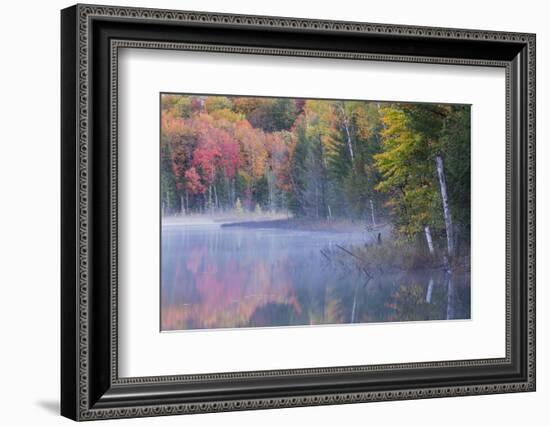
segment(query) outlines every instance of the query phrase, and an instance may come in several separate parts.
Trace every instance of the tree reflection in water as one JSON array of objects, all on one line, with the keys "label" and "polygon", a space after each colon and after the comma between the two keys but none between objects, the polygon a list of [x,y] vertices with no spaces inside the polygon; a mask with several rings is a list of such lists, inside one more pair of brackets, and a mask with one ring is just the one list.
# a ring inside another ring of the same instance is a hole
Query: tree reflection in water
[{"label": "tree reflection in water", "polygon": [[185,227],[171,226],[162,229],[161,330],[174,330],[333,324],[460,319],[470,318],[470,277],[467,273],[447,275],[442,271],[422,271],[381,274],[367,281],[362,273],[344,266],[338,267],[322,258],[321,250],[336,244],[357,245],[366,243],[366,237],[356,234],[300,231],[276,229],[222,228],[218,226]]}]

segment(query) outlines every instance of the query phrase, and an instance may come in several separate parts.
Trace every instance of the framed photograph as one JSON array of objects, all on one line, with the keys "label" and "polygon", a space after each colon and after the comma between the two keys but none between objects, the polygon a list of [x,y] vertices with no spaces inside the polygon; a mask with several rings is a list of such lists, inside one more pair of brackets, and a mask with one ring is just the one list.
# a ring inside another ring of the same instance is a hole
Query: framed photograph
[{"label": "framed photograph", "polygon": [[61,413],[75,420],[133,417],[529,391],[535,391],[535,35],[531,34],[87,5],[77,5],[61,11],[62,91],[62,290]]}]

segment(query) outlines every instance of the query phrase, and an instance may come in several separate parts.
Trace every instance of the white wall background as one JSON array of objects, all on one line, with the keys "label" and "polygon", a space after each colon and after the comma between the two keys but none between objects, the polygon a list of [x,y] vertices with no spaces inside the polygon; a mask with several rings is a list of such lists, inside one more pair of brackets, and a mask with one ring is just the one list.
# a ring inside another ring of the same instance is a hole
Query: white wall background
[{"label": "white wall background", "polygon": [[[72,2],[57,0],[12,2],[2,4],[0,86],[0,326],[0,396],[2,425],[27,424],[32,425],[69,424],[68,420],[58,416],[59,392],[59,97],[59,10]],[[547,288],[550,271],[550,228],[545,218],[550,215],[550,194],[544,189],[550,185],[550,168],[544,165],[550,158],[550,148],[546,142],[549,136],[550,95],[548,87],[550,76],[550,30],[545,2],[538,0],[511,1],[507,0],[442,2],[425,0],[394,0],[390,2],[283,0],[264,2],[249,0],[123,0],[115,1],[103,0],[102,4],[119,4],[136,6],[363,21],[420,25],[533,32],[537,33],[538,156],[538,233],[538,391],[534,393],[307,408],[202,415],[179,417],[109,421],[101,424],[143,424],[234,425],[324,424],[350,423],[464,426],[488,422],[496,425],[547,424],[550,395],[550,314],[550,293]]]}]

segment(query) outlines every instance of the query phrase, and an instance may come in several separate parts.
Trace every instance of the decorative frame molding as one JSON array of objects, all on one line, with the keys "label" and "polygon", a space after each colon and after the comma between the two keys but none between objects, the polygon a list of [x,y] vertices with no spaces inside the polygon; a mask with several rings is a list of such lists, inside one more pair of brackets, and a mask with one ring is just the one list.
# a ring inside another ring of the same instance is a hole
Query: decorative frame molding
[{"label": "decorative frame molding", "polygon": [[[531,34],[301,19],[83,5],[77,5],[62,11],[62,224],[62,415],[80,420],[315,405],[528,391],[535,391],[535,36]],[[364,60],[492,66],[506,68],[506,175],[507,212],[506,217],[506,358],[498,359],[286,370],[182,376],[119,378],[117,364],[118,329],[117,324],[117,88],[118,52],[119,48],[146,48],[227,52],[243,54],[288,55]],[[177,40],[169,30],[155,41],[136,38],[134,33],[124,31],[124,23],[138,23],[147,31],[159,31],[169,25],[173,28],[223,28],[229,31],[273,31],[298,37],[309,32],[327,36],[372,37],[376,42],[369,52],[276,46],[266,47]],[[481,368],[490,366],[506,369],[509,380],[479,380],[467,385],[441,384],[423,387],[399,384],[389,389],[361,388],[356,381],[363,374],[386,372],[398,375],[402,372]],[[333,376],[346,377],[350,377],[349,391],[324,391],[321,383],[315,391],[284,391],[275,386],[269,397],[254,397],[252,391],[224,395],[220,388],[230,380],[250,380],[254,387],[278,378],[298,380],[308,376],[327,384]],[[462,57],[421,53],[414,55],[384,51],[387,42],[397,40],[410,46],[424,43],[419,52],[435,52],[438,43],[461,46],[479,47],[479,53],[471,52]],[[179,399],[168,399],[161,389],[175,386],[198,386],[215,396],[204,398],[182,393]],[[108,253],[108,265],[97,266],[99,245]],[[107,178],[98,178],[95,168],[100,158]],[[109,147],[93,142],[105,137]],[[149,393],[150,397],[135,396],[138,386],[141,394]],[[109,189],[105,199],[98,189]],[[96,234],[105,227],[108,234]]]}]

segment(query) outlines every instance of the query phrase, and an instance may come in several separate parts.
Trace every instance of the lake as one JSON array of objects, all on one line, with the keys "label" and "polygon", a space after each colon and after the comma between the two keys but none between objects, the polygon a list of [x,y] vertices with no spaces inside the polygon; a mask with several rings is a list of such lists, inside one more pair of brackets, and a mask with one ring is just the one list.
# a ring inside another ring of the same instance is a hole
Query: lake
[{"label": "lake", "polygon": [[179,330],[361,323],[407,321],[470,319],[470,276],[466,274],[449,276],[441,271],[426,271],[382,273],[371,279],[355,268],[329,261],[322,253],[337,246],[346,247],[375,243],[372,236],[365,231],[353,232],[331,232],[242,227],[223,227],[215,223],[180,224],[170,223],[162,226],[161,259],[161,331]]}]

